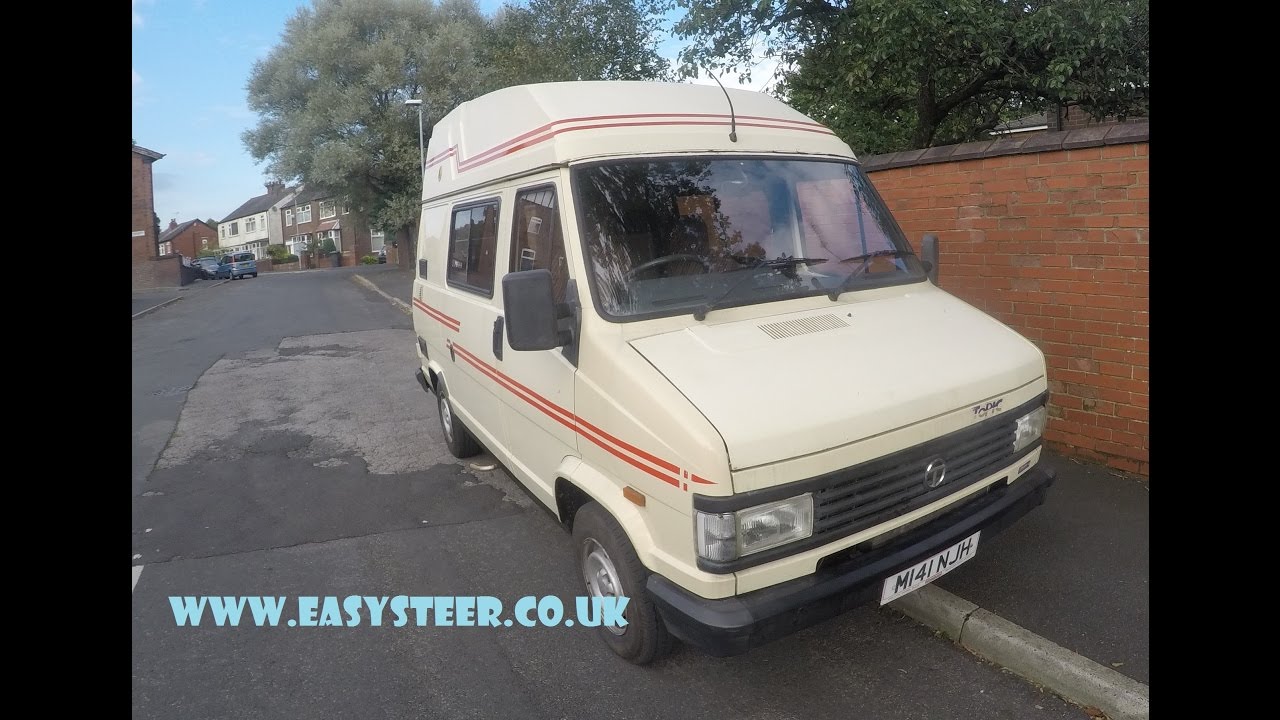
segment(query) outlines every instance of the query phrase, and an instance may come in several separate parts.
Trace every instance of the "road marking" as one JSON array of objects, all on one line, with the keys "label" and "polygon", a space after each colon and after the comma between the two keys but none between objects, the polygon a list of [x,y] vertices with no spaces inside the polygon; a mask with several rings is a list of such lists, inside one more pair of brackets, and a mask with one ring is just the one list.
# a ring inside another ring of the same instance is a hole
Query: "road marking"
[{"label": "road marking", "polygon": [[135,590],[139,579],[144,567],[142,564],[138,566],[133,566],[132,580],[132,584],[133,590]]}]

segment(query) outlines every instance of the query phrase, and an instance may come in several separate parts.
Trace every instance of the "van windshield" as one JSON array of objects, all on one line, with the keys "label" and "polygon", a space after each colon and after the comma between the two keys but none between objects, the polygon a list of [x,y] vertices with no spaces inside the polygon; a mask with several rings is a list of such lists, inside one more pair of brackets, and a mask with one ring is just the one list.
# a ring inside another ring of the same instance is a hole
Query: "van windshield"
[{"label": "van windshield", "polygon": [[598,309],[609,319],[631,320],[687,313],[702,318],[708,310],[824,294],[837,298],[841,292],[923,280],[926,275],[894,219],[862,170],[853,163],[814,160],[684,158],[665,160],[612,161],[573,168],[573,181],[594,296]]}]

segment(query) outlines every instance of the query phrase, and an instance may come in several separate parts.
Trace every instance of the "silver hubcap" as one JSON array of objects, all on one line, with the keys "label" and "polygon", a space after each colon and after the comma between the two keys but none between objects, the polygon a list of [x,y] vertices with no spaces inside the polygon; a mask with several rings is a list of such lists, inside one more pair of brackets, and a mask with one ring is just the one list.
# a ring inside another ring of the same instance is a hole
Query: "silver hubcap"
[{"label": "silver hubcap", "polygon": [[[587,550],[582,569],[585,582],[589,595],[593,597],[620,597],[625,594],[616,569],[604,548],[595,539],[589,538],[585,542]],[[626,632],[626,626],[620,627],[610,625],[605,628],[613,634],[621,636]]]},{"label": "silver hubcap", "polygon": [[439,402],[441,420],[445,437],[448,442],[452,442],[453,438],[452,433],[452,423],[451,412],[447,398],[442,395]]}]

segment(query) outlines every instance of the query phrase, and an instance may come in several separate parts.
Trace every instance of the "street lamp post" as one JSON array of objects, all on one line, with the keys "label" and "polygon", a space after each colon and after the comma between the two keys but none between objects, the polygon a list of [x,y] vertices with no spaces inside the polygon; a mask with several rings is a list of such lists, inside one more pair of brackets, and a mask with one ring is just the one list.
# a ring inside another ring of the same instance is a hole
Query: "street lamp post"
[{"label": "street lamp post", "polygon": [[418,117],[419,133],[420,167],[420,175],[425,172],[424,142],[423,135],[423,122],[422,109],[423,101],[419,98],[405,100],[404,104],[407,106],[413,106],[417,108]]}]

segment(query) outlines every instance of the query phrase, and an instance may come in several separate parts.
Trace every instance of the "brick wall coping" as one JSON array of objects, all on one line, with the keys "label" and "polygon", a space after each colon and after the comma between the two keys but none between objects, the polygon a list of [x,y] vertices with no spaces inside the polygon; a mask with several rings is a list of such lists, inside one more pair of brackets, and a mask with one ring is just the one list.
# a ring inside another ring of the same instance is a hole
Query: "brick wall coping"
[{"label": "brick wall coping", "polygon": [[868,156],[859,159],[865,171],[871,171],[999,156],[1085,148],[1102,146],[1149,142],[1149,121],[1105,126],[1079,128],[1071,130],[1007,136],[988,141],[980,141]]}]

